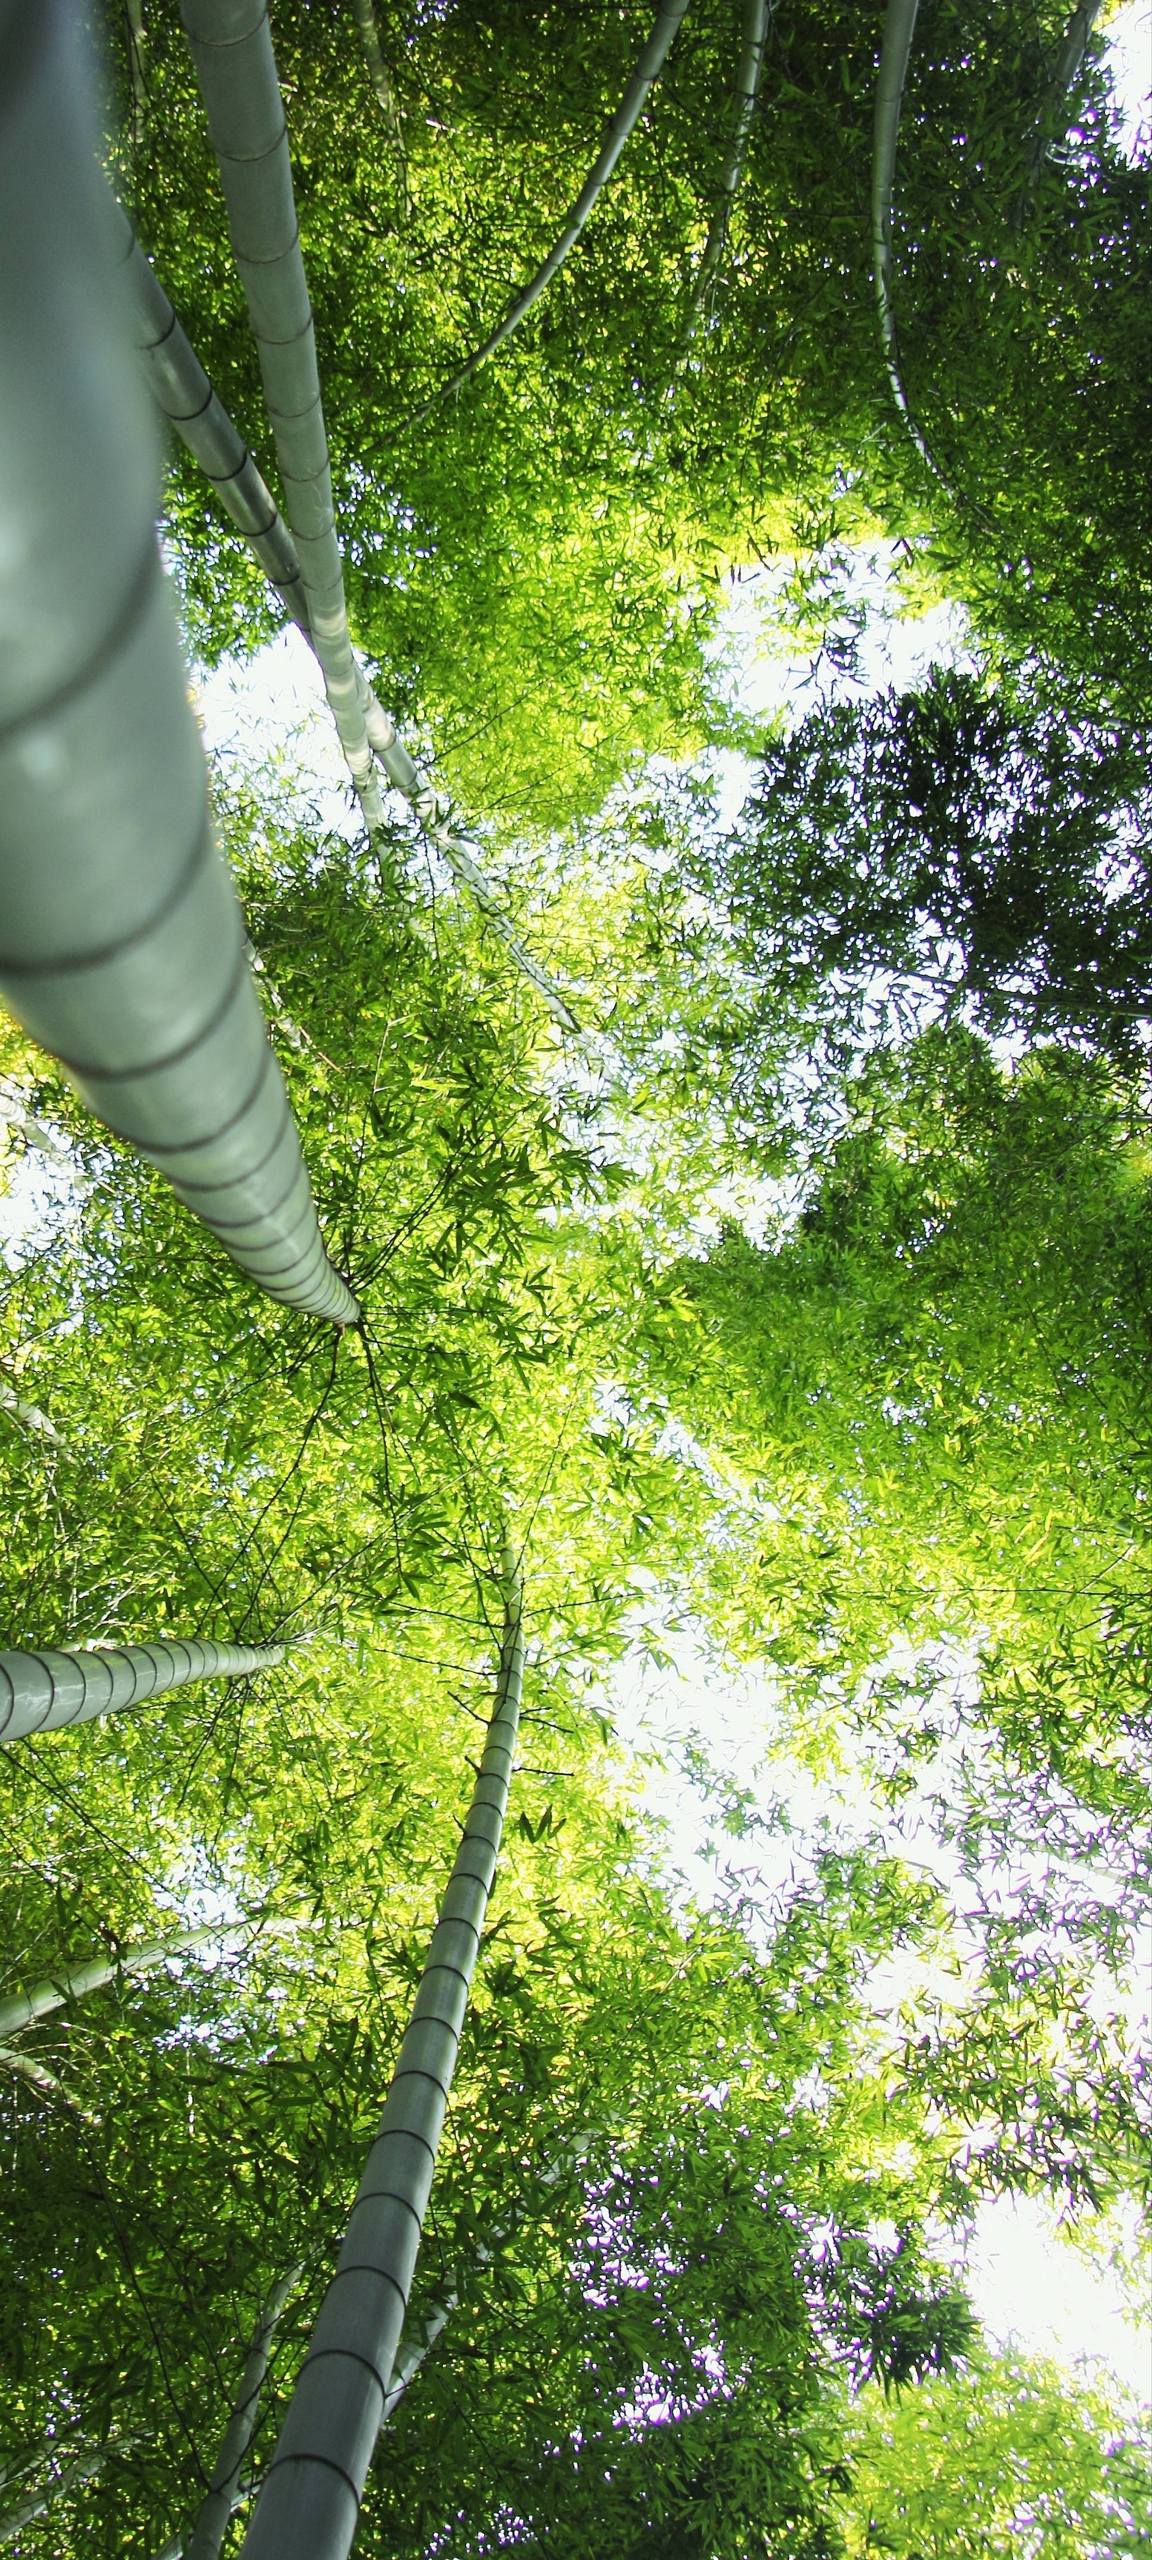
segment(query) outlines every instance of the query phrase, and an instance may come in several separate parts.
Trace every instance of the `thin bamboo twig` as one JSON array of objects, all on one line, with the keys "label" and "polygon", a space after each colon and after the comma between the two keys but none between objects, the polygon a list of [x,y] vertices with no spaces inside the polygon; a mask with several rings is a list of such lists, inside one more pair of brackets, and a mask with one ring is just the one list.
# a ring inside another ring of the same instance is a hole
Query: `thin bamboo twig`
[{"label": "thin bamboo twig", "polygon": [[379,788],[364,726],[348,626],[310,299],[300,247],[284,112],[264,0],[181,0],[181,14],[190,44],[224,193],[233,250],[253,329],[291,528],[299,558],[311,636],[347,761],[370,833],[383,824]]},{"label": "thin bamboo twig", "polygon": [[567,216],[558,239],[494,331],[406,422],[410,428],[422,423],[441,401],[460,389],[520,325],[564,263],[581,234],[598,199],[610,179],[637,124],[650,90],[661,71],[690,0],[660,0],[653,28],[637,60],[621,100],[608,125],[603,146]]},{"label": "thin bamboo twig", "polygon": [[325,1255],[298,1138],[248,966],[243,919],[211,825],[206,768],[155,538],[156,443],[130,358],[127,317],[111,250],[79,13],[64,0],[0,0],[2,130],[0,144],[0,642],[0,985],[25,1028],[58,1057],[104,1124],[151,1159],[242,1268],[272,1297],[343,1326],[360,1321],[355,1300]]},{"label": "thin bamboo twig", "polygon": [[[153,396],[215,487],[223,505],[247,541],[311,647],[315,648],[298,556],[292,537],[250,452],[217,397],[125,214],[115,210],[138,313],[139,342]],[[392,786],[401,793],[457,879],[467,887],[489,925],[505,943],[523,974],[535,985],[557,1021],[569,1032],[579,1029],[573,1013],[552,980],[521,943],[493,887],[454,822],[450,806],[410,755],[354,656],[357,690],[371,752]]]},{"label": "thin bamboo twig", "polygon": [[153,1644],[89,1650],[0,1651],[0,1743],[8,1744],[24,1736],[74,1725],[142,1702],[148,1697],[202,1679],[243,1677],[274,1666],[284,1659],[284,1646],[236,1646],[200,1640],[158,1640]]},{"label": "thin bamboo twig", "polygon": [[516,1560],[506,1540],[502,1568],[504,1622],[494,1707],[469,1813],[373,2148],[361,2180],[344,2241],[244,2543],[242,2560],[345,2560],[356,2530],[362,2490],[386,2406],[502,1832],[519,1720],[524,1660],[522,1585]]},{"label": "thin bamboo twig", "polygon": [[353,0],[370,78],[396,157],[400,178],[403,219],[407,221],[412,213],[404,136],[394,89],[383,54],[372,0]]},{"label": "thin bamboo twig", "polygon": [[743,177],[747,148],[755,116],[770,24],[776,0],[745,0],[742,48],[737,73],[732,131],[719,185],[717,200],[696,276],[689,308],[689,332],[694,327],[709,287],[718,270],[724,252],[732,209]]},{"label": "thin bamboo twig", "polygon": [[303,2267],[299,2262],[290,2267],[270,2289],[247,2351],[240,2384],[207,2491],[183,2549],[184,2560],[218,2560],[226,2529],[238,2499],[241,2472],[255,2429],[275,2332],[287,2302],[302,2277]]}]

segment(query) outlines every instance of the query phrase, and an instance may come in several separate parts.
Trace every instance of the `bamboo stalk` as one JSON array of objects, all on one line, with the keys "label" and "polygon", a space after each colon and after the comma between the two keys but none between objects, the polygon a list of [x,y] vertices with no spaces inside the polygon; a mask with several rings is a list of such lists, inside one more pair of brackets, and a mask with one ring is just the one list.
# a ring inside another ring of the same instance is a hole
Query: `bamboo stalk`
[{"label": "bamboo stalk", "polygon": [[741,53],[737,71],[732,132],[721,175],[718,196],[695,281],[689,311],[689,330],[694,324],[710,284],[719,267],[725,247],[732,208],[742,180],[748,143],[755,115],[771,17],[776,0],[745,0]]},{"label": "bamboo stalk", "polygon": [[894,307],[894,266],[892,248],[893,199],[901,108],[920,0],[887,0],[875,104],[871,202],[873,272],[884,361],[893,398],[915,448],[933,477],[947,489],[948,483],[916,419],[905,385]]},{"label": "bamboo stalk", "polygon": [[103,1122],[150,1158],[240,1265],[271,1297],[348,1326],[360,1310],[324,1252],[299,1143],[248,967],[243,920],[212,829],[202,743],[188,702],[176,624],[155,541],[156,443],[129,357],[127,315],[111,251],[78,12],[64,0],[0,0],[4,68],[0,169],[0,855],[0,987],[26,1029],[57,1056]]},{"label": "bamboo stalk", "polygon": [[609,123],[601,149],[578,196],[568,212],[558,239],[496,328],[407,423],[412,426],[422,423],[440,401],[459,389],[515,331],[559,271],[582,232],[603,189],[610,180],[639,119],[650,90],[658,76],[688,6],[688,0],[660,0],[651,32],[638,58],[619,105]]},{"label": "bamboo stalk", "polygon": [[[218,495],[310,644],[314,647],[296,547],[254,460],[213,389],[125,214],[116,209],[137,310],[139,336],[146,372],[157,403],[217,489]],[[450,807],[405,748],[355,657],[354,661],[358,695],[371,751],[390,784],[402,794],[459,882],[468,888],[490,927],[502,938],[520,969],[538,989],[556,1020],[570,1032],[579,1026],[556,985],[520,942],[494,889],[453,820]]]},{"label": "bamboo stalk", "polygon": [[1067,127],[1067,97],[1083,66],[1091,36],[1102,13],[1104,0],[1081,0],[1067,23],[1053,72],[1041,98],[1024,181],[1012,218],[1012,230],[1018,234],[1023,228],[1032,205],[1042,165],[1061,127]]},{"label": "bamboo stalk", "polygon": [[18,2047],[0,2045],[0,2067],[24,2079],[50,2104],[59,2104],[91,2129],[99,2129],[100,2119],[89,2112],[53,2072],[39,2058]]},{"label": "bamboo stalk", "polygon": [[50,2013],[126,1976],[147,1973],[182,1955],[198,1953],[206,1947],[235,1942],[238,1932],[207,1926],[126,1948],[113,1957],[101,1957],[63,1971],[57,1977],[43,1980],[30,1990],[21,1990],[0,2001],[0,2037],[7,2038]]},{"label": "bamboo stalk", "polygon": [[372,0],[353,0],[370,79],[396,156],[400,177],[403,218],[406,222],[412,212],[404,137],[393,85],[384,59]]},{"label": "bamboo stalk", "polygon": [[506,1545],[503,1565],[504,1625],[494,1707],[467,1821],[374,2143],[356,2197],[346,2235],[243,2546],[243,2560],[345,2560],[356,2530],[361,2494],[387,2402],[502,1831],[518,1727],[524,1658],[522,1591],[517,1563]]},{"label": "bamboo stalk", "polygon": [[45,2513],[58,2498],[63,2498],[97,2476],[106,2466],[110,2450],[127,2450],[127,2446],[107,2449],[96,2448],[72,2458],[60,2467],[55,2476],[27,2495],[16,2506],[0,2516],[0,2547],[14,2540],[26,2525]]},{"label": "bamboo stalk", "polygon": [[155,1644],[90,1650],[0,1651],[0,1743],[9,1743],[26,1735],[72,1726],[141,1702],[146,1698],[207,1677],[238,1678],[274,1666],[284,1659],[285,1647],[229,1645],[199,1640],[159,1640]]},{"label": "bamboo stalk", "polygon": [[218,2560],[227,2526],[237,2502],[241,2470],[254,2433],[275,2332],[287,2302],[303,2274],[302,2266],[296,2263],[283,2274],[270,2290],[246,2354],[241,2381],[210,2482],[183,2550],[185,2560]]},{"label": "bamboo stalk", "polygon": [[264,0],[181,0],[181,14],[189,40],[224,192],[233,250],[253,329],[292,534],[298,552],[310,633],[342,744],[370,833],[383,823],[379,787],[364,727],[348,628],[311,308],[300,246],[283,107]]}]

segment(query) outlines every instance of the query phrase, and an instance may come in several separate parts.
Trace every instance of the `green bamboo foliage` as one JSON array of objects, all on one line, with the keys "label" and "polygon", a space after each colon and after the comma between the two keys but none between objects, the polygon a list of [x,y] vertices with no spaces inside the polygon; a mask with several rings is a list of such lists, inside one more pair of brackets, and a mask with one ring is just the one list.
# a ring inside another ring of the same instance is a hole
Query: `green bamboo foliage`
[{"label": "green bamboo foliage", "polygon": [[754,122],[774,0],[745,0],[741,53],[738,67],[730,138],[719,185],[717,200],[694,283],[689,316],[690,327],[695,323],[723,257],[731,214],[743,175],[748,144]]},{"label": "green bamboo foliage", "polygon": [[[158,404],[210,481],[310,645],[314,646],[299,560],[292,537],[251,454],[216,395],[175,312],[119,206],[114,217],[122,237],[136,312],[137,336],[150,386]],[[391,785],[403,795],[456,877],[467,887],[491,928],[502,938],[519,968],[538,989],[553,1016],[566,1031],[578,1028],[570,1008],[554,983],[520,941],[483,870],[454,823],[450,807],[408,752],[360,666],[354,659],[358,695],[371,751]]]},{"label": "green bamboo foliage", "polygon": [[581,234],[603,190],[612,177],[643,110],[648,94],[662,69],[673,40],[686,13],[689,0],[660,0],[652,30],[637,60],[617,110],[610,120],[602,147],[554,245],[494,331],[468,357],[409,423],[419,423],[441,399],[460,389],[517,328],[558,273]]},{"label": "green bamboo foliage", "polygon": [[873,272],[884,361],[893,398],[917,452],[935,479],[948,486],[916,418],[905,385],[895,314],[892,233],[894,186],[901,111],[918,10],[918,0],[887,0],[875,105],[871,201]]},{"label": "green bamboo foliage", "polygon": [[1068,21],[1052,75],[1041,98],[1033,141],[1029,153],[1025,179],[1013,215],[1013,227],[1018,233],[1024,227],[1033,202],[1042,166],[1059,133],[1066,128],[1069,95],[1083,68],[1092,35],[1103,10],[1104,0],[1081,0]]},{"label": "green bamboo foliage", "polygon": [[239,1678],[273,1667],[284,1659],[285,1647],[229,1645],[197,1640],[162,1640],[152,1644],[90,1650],[0,1651],[0,1742],[9,1743],[30,1734],[72,1726],[143,1702],[146,1698],[207,1677]]},{"label": "green bamboo foliage", "polygon": [[348,627],[310,302],[300,247],[283,106],[264,0],[180,0],[221,176],[233,248],[255,337],[287,512],[300,563],[310,633],[347,760],[370,832],[382,823],[380,792],[365,729]]},{"label": "green bamboo foliage", "polygon": [[127,314],[115,274],[76,14],[57,0],[32,10],[0,0],[3,118],[0,154],[0,636],[0,988],[30,1033],[56,1054],[100,1118],[157,1164],[186,1202],[269,1295],[345,1326],[359,1320],[355,1301],[325,1254],[297,1136],[247,964],[243,920],[212,830],[204,759],[155,538],[156,451],[127,350]]},{"label": "green bamboo foliage", "polygon": [[522,1588],[516,1560],[504,1549],[504,1624],[495,1702],[468,1816],[376,2138],[361,2181],[344,2241],[244,2543],[244,2560],[344,2560],[355,2535],[363,2486],[386,2407],[502,1831],[519,1721],[524,1659]]},{"label": "green bamboo foliage", "polygon": [[183,2545],[183,2560],[218,2560],[230,2518],[239,2500],[243,2468],[255,2428],[276,2330],[286,2306],[304,2271],[298,2264],[289,2267],[271,2288],[248,2347],[240,2383],[216,2463],[189,2536]]}]

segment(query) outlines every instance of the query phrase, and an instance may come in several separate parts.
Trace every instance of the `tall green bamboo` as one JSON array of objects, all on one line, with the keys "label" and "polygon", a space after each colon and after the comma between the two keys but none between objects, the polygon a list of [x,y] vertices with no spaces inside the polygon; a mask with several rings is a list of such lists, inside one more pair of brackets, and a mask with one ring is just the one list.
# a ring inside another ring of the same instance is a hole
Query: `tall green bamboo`
[{"label": "tall green bamboo", "polygon": [[916,449],[932,476],[947,487],[947,482],[915,416],[905,385],[895,313],[892,238],[893,200],[901,108],[920,0],[887,0],[875,103],[871,198],[871,228],[873,271],[883,356],[893,399]]},{"label": "tall green bamboo", "polygon": [[110,241],[78,14],[63,0],[0,0],[0,868],[0,988],[29,1032],[57,1055],[100,1118],[159,1165],[181,1197],[269,1295],[345,1326],[359,1320],[355,1301],[325,1254],[294,1125],[247,964],[243,919],[213,835],[203,754],[155,540],[156,447],[128,351],[128,318]]},{"label": "tall green bamboo", "polygon": [[373,0],[353,0],[370,79],[395,153],[400,179],[403,216],[406,221],[411,213],[411,207],[404,136],[394,88],[384,57],[377,26]]},{"label": "tall green bamboo", "polygon": [[517,1563],[506,1546],[503,1565],[504,1623],[495,1701],[469,1813],[373,2148],[366,2163],[343,2244],[243,2546],[244,2560],[345,2560],[356,2530],[362,2490],[387,2402],[486,1910],[497,1861],[519,1722],[524,1656],[522,1589]]},{"label": "tall green bamboo", "polygon": [[[137,315],[137,333],[147,377],[158,405],[208,477],[310,646],[314,646],[298,555],[291,536],[252,455],[216,395],[124,212],[117,206],[114,217],[121,234]],[[451,809],[404,746],[358,662],[354,661],[358,693],[371,752],[389,781],[412,807],[427,835],[474,898],[488,924],[497,933],[564,1029],[577,1030],[574,1015],[550,977],[521,943],[485,873],[453,821]]]},{"label": "tall green bamboo", "polygon": [[251,1932],[206,1926],[123,1948],[114,1957],[104,1956],[64,1970],[26,1990],[20,1990],[0,2000],[0,2037],[8,2038],[57,2009],[79,2000],[115,1981],[153,1971],[179,1956],[248,1940]]},{"label": "tall green bamboo", "polygon": [[716,203],[694,283],[689,314],[689,327],[694,324],[723,256],[732,209],[742,179],[749,140],[755,115],[771,17],[776,0],[745,0],[741,53],[738,66],[730,138],[720,180]]},{"label": "tall green bamboo", "polygon": [[551,249],[497,327],[416,413],[409,424],[419,424],[440,401],[459,389],[517,328],[557,274],[581,234],[605,185],[609,182],[640,117],[649,92],[660,73],[687,8],[689,0],[660,0],[652,30],[635,64],[621,101],[610,121],[602,147]]},{"label": "tall green bamboo", "polygon": [[242,2470],[254,2432],[276,2330],[284,2310],[304,2271],[297,2263],[286,2270],[270,2289],[248,2347],[238,2391],[207,2489],[183,2548],[183,2560],[218,2560],[227,2526],[239,2499]]},{"label": "tall green bamboo", "polygon": [[285,1647],[230,1645],[198,1640],[162,1640],[151,1644],[92,1650],[0,1651],[0,1743],[10,1743],[26,1735],[71,1726],[143,1702],[146,1698],[207,1677],[239,1678],[272,1667],[284,1659]]},{"label": "tall green bamboo", "polygon": [[380,794],[365,728],[348,626],[310,301],[300,247],[284,112],[264,0],[180,0],[221,178],[232,245],[253,328],[291,531],[298,551],[309,628],[342,744],[370,832],[383,822]]}]

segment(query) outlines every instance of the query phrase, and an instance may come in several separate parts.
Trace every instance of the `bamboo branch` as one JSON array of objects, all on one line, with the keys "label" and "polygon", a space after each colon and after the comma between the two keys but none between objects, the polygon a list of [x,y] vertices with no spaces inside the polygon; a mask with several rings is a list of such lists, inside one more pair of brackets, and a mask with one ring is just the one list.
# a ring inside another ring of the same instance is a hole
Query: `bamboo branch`
[{"label": "bamboo branch", "polygon": [[5,67],[0,144],[0,564],[0,987],[25,1028],[58,1057],[104,1124],[145,1154],[267,1295],[344,1326],[360,1319],[354,1298],[326,1258],[296,1131],[247,963],[244,923],[212,829],[206,768],[155,538],[155,441],[129,356],[127,320],[111,251],[79,13],[65,0],[23,9],[3,0]]},{"label": "bamboo branch", "polygon": [[372,0],[353,0],[370,77],[396,157],[400,175],[403,218],[407,221],[411,212],[405,144],[395,93],[383,54]]},{"label": "bamboo branch", "polygon": [[254,333],[289,521],[298,554],[310,633],[342,744],[370,834],[383,823],[379,787],[364,727],[349,634],[310,300],[300,247],[284,112],[264,0],[181,0],[181,15],[188,34],[225,198],[233,250]]},{"label": "bamboo branch", "polygon": [[0,2044],[0,2068],[8,2070],[27,2081],[39,2094],[51,2102],[61,2104],[89,2128],[98,2129],[100,2120],[83,2107],[57,2076],[38,2058],[16,2047]]},{"label": "bamboo branch", "polygon": [[514,332],[560,270],[584,228],[601,192],[610,180],[639,119],[650,90],[658,76],[688,6],[688,0],[659,0],[654,26],[638,58],[618,107],[608,125],[603,146],[564,222],[559,238],[497,327],[407,423],[410,427],[422,423],[440,402],[461,387]]},{"label": "bamboo branch", "polygon": [[517,1563],[506,1543],[503,1563],[504,1625],[494,1707],[469,1813],[381,2120],[357,2195],[343,2244],[243,2546],[244,2560],[346,2560],[356,2529],[362,2490],[386,2406],[501,1837],[519,1720],[524,1658],[522,1587]]},{"label": "bamboo branch", "polygon": [[[147,375],[158,404],[213,483],[220,498],[309,643],[314,647],[298,556],[290,534],[254,460],[216,394],[121,208],[115,209],[138,313],[139,339]],[[564,1029],[577,1030],[574,1015],[552,980],[521,944],[490,882],[454,823],[449,806],[410,755],[354,657],[358,696],[372,753],[390,783],[408,801],[429,838],[476,901],[487,923],[502,939]]]},{"label": "bamboo branch", "polygon": [[275,2332],[286,2303],[301,2278],[303,2267],[296,2263],[280,2277],[268,2295],[247,2351],[239,2389],[209,2485],[184,2548],[184,2560],[218,2560],[227,2525],[238,2501],[241,2469],[255,2428]]},{"label": "bamboo branch", "polygon": [[717,201],[697,273],[689,309],[689,331],[694,325],[710,284],[719,267],[725,247],[732,208],[741,183],[749,138],[754,120],[767,43],[768,30],[776,0],[745,0],[742,48],[737,74],[732,134],[721,175]]},{"label": "bamboo branch", "polygon": [[163,1640],[153,1644],[94,1650],[0,1651],[0,1743],[6,1744],[27,1735],[70,1726],[143,1702],[147,1697],[206,1678],[238,1678],[275,1665],[285,1658],[283,1645],[260,1647],[221,1644],[197,1640]]}]

